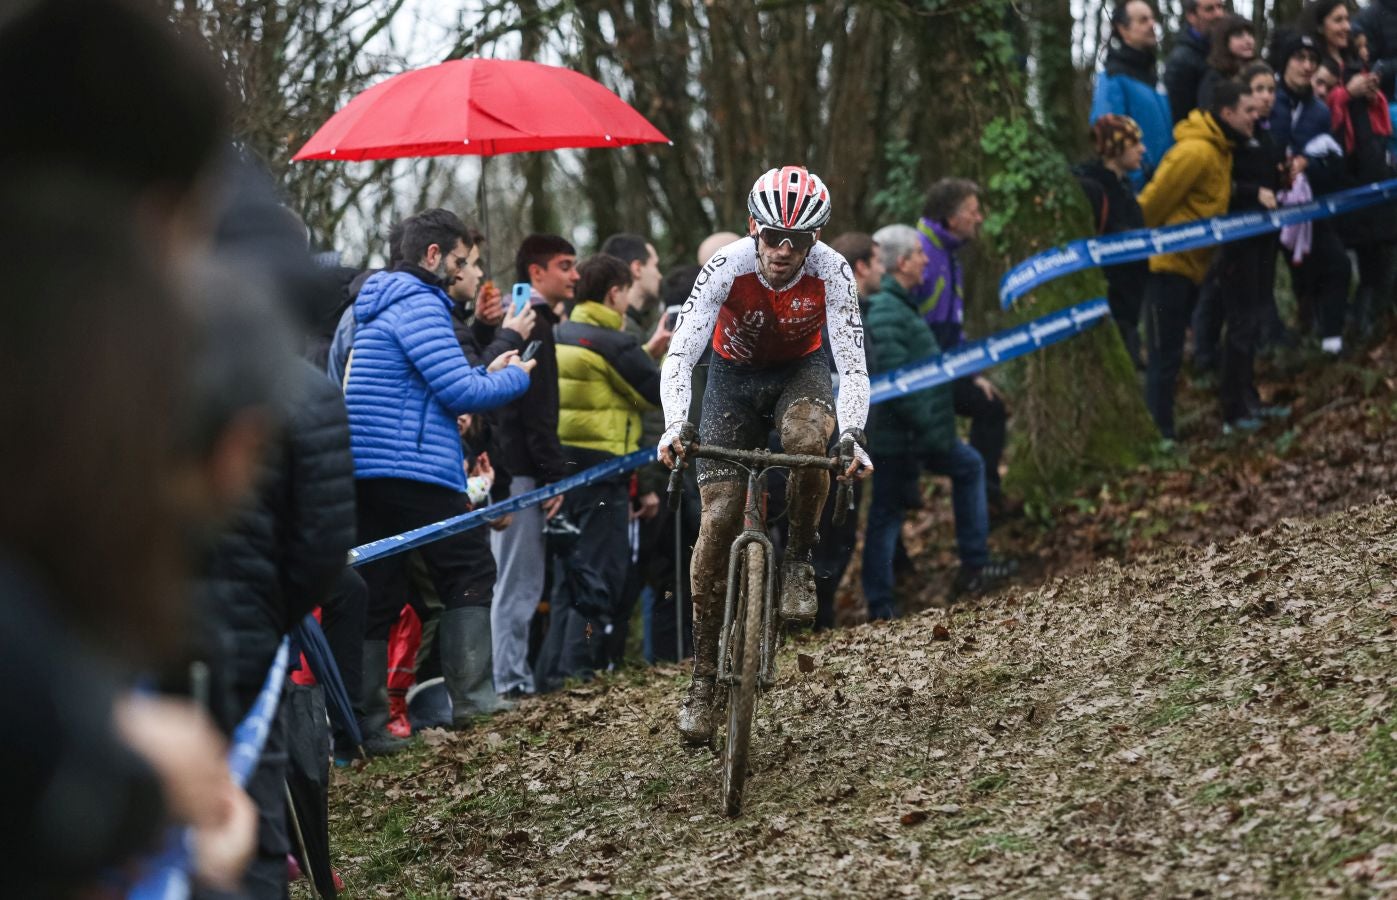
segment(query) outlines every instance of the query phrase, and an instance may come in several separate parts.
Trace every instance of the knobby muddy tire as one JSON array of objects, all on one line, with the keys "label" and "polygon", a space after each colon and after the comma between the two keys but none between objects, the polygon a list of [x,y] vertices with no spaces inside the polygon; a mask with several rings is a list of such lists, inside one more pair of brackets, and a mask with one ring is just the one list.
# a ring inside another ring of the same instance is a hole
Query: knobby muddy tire
[{"label": "knobby muddy tire", "polygon": [[742,585],[734,621],[735,633],[729,638],[729,646],[733,648],[732,670],[735,683],[729,688],[728,725],[723,759],[724,765],[723,793],[725,814],[730,817],[737,817],[741,811],[748,766],[751,729],[756,701],[767,571],[764,546],[752,542],[744,548],[743,564],[740,570]]}]

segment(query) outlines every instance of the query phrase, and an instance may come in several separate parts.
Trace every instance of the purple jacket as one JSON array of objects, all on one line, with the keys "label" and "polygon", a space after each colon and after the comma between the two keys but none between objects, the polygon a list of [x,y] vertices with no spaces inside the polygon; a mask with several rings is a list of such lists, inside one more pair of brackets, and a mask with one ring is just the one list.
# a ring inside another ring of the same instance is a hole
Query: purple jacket
[{"label": "purple jacket", "polygon": [[962,269],[955,255],[964,242],[951,234],[941,223],[921,217],[917,228],[927,259],[922,281],[913,293],[919,310],[935,335],[939,346],[943,352],[952,350],[963,341],[964,303],[962,289]]}]

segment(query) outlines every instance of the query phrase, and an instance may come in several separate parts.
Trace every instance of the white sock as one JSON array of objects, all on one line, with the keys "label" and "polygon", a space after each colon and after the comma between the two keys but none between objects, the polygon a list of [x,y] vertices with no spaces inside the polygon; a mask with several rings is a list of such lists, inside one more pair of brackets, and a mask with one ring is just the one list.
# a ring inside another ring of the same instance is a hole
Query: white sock
[{"label": "white sock", "polygon": [[1342,352],[1343,344],[1343,338],[1338,336],[1322,338],[1321,347],[1324,352],[1337,355]]}]

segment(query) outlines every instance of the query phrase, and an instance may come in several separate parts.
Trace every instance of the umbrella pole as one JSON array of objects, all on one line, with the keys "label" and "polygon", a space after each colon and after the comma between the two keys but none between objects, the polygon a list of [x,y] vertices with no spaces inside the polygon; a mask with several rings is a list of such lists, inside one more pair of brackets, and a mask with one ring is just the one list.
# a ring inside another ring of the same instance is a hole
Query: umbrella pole
[{"label": "umbrella pole", "polygon": [[487,156],[481,155],[480,160],[480,177],[478,186],[481,226],[486,238],[482,256],[483,256],[485,281],[493,281],[493,272],[490,260],[491,246],[494,238],[489,229],[488,210],[488,196],[486,185]]}]

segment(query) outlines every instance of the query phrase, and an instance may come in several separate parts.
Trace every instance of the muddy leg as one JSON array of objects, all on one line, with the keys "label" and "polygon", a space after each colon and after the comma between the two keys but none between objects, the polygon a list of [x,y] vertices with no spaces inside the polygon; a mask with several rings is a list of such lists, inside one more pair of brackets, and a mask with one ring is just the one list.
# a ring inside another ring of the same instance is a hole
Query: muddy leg
[{"label": "muddy leg", "polygon": [[694,674],[696,678],[712,678],[716,673],[719,632],[722,626],[731,545],[741,529],[745,484],[737,481],[722,481],[700,486],[703,514],[701,527],[694,549],[691,567],[691,586],[694,608],[694,645],[695,661]]},{"label": "muddy leg", "polygon": [[[829,474],[823,470],[805,468],[794,471],[789,480],[787,494],[789,521],[789,536],[786,554],[788,559],[808,560],[817,538],[817,529],[829,489]],[[835,418],[820,404],[807,400],[798,400],[790,405],[780,423],[782,447],[785,452],[796,454],[824,455],[834,428]]]}]

